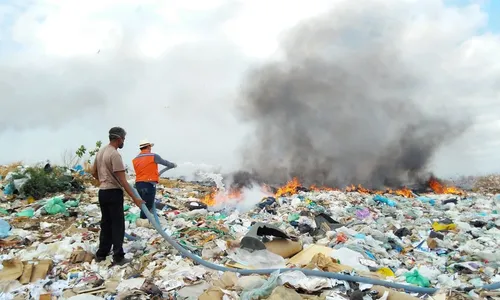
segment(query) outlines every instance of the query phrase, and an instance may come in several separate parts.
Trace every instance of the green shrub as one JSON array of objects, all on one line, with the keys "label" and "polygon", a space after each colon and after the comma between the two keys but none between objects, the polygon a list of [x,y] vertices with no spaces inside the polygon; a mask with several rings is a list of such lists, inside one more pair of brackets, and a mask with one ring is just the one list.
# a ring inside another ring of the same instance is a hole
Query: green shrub
[{"label": "green shrub", "polygon": [[20,193],[26,196],[31,196],[36,199],[39,199],[54,193],[71,192],[80,192],[84,190],[84,188],[82,180],[66,174],[67,168],[61,167],[52,167],[47,170],[43,167],[36,166],[27,168],[24,173],[14,175],[13,179],[29,178],[20,188]]}]

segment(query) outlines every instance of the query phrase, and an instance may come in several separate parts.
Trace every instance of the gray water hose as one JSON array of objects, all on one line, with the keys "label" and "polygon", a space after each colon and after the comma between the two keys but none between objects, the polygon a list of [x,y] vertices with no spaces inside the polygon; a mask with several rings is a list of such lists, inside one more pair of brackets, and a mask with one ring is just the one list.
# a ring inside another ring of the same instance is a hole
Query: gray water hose
[{"label": "gray water hose", "polygon": [[[363,283],[387,287],[395,289],[402,289],[408,292],[413,293],[435,294],[439,289],[433,288],[427,288],[397,283],[365,277],[329,272],[306,269],[298,268],[268,269],[262,269],[246,270],[230,268],[212,263],[204,260],[200,257],[190,252],[179,244],[162,229],[155,209],[153,209],[153,215],[144,203],[141,208],[151,223],[160,235],[180,253],[201,265],[214,270],[225,272],[231,272],[238,273],[242,275],[263,274],[270,274],[278,271],[281,273],[293,271],[299,271],[308,276],[314,276],[334,279],[343,281]],[[492,290],[500,288],[500,282],[483,286],[483,289]],[[140,197],[136,189],[131,184],[131,187],[136,197]]]}]

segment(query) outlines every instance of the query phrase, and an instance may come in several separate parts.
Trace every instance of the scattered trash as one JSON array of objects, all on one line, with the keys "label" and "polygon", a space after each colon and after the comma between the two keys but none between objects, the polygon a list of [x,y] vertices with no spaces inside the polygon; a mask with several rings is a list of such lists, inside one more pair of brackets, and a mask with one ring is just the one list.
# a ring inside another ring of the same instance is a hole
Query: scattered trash
[{"label": "scattered trash", "polygon": [[[500,256],[497,250],[500,240],[500,191],[488,194],[434,186],[435,192],[427,192],[425,187],[418,191],[370,191],[361,187],[351,187],[345,191],[327,188],[303,188],[297,180],[283,187],[270,187],[263,197],[246,199],[240,195],[237,201],[249,201],[248,210],[238,211],[230,197],[218,206],[209,201],[217,183],[162,179],[157,186],[156,211],[161,227],[187,250],[212,263],[241,270],[299,268],[303,270],[256,275],[242,275],[232,272],[221,272],[200,266],[175,249],[161,237],[149,221],[139,218],[140,209],[129,203],[124,206],[127,234],[137,238],[125,239],[124,249],[131,264],[110,267],[112,256],[97,262],[94,255],[99,241],[100,213],[96,187],[81,165],[67,171],[50,164],[28,172],[30,167],[19,166],[2,175],[0,181],[3,191],[0,195],[0,259],[1,297],[8,299],[127,299],[272,299],[338,300],[343,299],[432,299],[423,294],[407,294],[404,290],[306,275],[311,270],[329,272],[406,284],[411,287],[437,287],[458,297],[495,297],[494,291],[486,289],[489,285],[500,281],[498,263]],[[55,182],[47,183],[46,178],[52,178]],[[437,294],[433,299],[446,299]]]}]

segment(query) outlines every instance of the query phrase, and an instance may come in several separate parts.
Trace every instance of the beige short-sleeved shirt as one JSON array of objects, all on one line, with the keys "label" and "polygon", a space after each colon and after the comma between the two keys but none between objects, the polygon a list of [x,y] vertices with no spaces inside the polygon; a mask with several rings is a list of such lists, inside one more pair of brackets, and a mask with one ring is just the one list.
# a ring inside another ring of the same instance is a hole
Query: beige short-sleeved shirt
[{"label": "beige short-sleeved shirt", "polygon": [[100,183],[100,189],[104,190],[113,189],[121,189],[122,187],[119,181],[114,172],[125,171],[125,167],[121,156],[117,149],[110,145],[107,145],[99,150],[96,155],[95,162],[97,169],[99,179]]}]

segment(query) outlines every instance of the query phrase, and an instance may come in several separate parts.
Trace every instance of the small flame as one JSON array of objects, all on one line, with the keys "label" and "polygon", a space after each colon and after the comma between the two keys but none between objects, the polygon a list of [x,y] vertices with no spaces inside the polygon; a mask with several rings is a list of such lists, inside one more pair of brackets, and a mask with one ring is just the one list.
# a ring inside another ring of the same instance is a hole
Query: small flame
[{"label": "small flame", "polygon": [[241,191],[237,190],[231,190],[227,192],[225,191],[221,191],[213,190],[213,191],[204,197],[201,201],[202,202],[208,206],[214,206],[218,204],[224,203],[228,201],[233,201],[238,202],[242,200],[242,195]]},{"label": "small flame", "polygon": [[388,189],[384,191],[378,190],[371,190],[366,188],[359,184],[357,187],[353,185],[346,187],[346,192],[358,192],[362,194],[377,194],[381,195],[386,194],[393,194],[408,198],[413,198],[414,196],[413,192],[409,189],[405,187],[401,189],[396,190]]},{"label": "small flame", "polygon": [[216,192],[214,189],[213,191],[206,195],[205,196],[202,200],[201,198],[201,202],[207,205],[207,206],[211,206],[215,205],[215,198]]},{"label": "small flame", "polygon": [[429,181],[429,185],[433,191],[437,194],[448,194],[461,195],[465,195],[465,192],[455,187],[448,187],[439,182],[437,179],[433,178],[432,177]]},{"label": "small flame", "polygon": [[405,187],[404,188],[394,191],[394,194],[404,197],[408,198],[412,198],[414,197],[413,192],[409,189]]},{"label": "small flame", "polygon": [[356,187],[355,186],[351,184],[352,185],[348,186],[345,188],[346,192],[352,192],[356,191]]},{"label": "small flame", "polygon": [[369,194],[373,192],[371,191],[370,190],[365,188],[364,188],[360,183],[357,188],[357,191],[360,193],[365,194]]},{"label": "small flame", "polygon": [[297,178],[293,178],[292,180],[288,182],[285,186],[279,188],[276,193],[275,195],[276,197],[280,197],[287,194],[296,194],[297,192],[297,190],[301,185],[298,179]]}]

